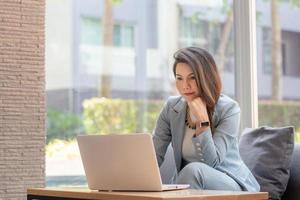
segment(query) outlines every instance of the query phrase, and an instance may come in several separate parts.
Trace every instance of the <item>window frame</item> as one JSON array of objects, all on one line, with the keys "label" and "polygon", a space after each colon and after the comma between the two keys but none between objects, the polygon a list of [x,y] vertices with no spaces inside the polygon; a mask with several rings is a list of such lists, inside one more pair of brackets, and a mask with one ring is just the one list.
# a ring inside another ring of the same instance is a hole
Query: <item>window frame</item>
[{"label": "window frame", "polygon": [[257,64],[256,31],[256,11],[255,0],[249,0],[247,1],[233,1],[234,9],[234,16],[235,38],[234,36],[235,44],[235,92],[236,98],[239,103],[241,110],[241,122],[240,131],[247,127],[254,128],[258,126],[258,104],[257,81]]}]

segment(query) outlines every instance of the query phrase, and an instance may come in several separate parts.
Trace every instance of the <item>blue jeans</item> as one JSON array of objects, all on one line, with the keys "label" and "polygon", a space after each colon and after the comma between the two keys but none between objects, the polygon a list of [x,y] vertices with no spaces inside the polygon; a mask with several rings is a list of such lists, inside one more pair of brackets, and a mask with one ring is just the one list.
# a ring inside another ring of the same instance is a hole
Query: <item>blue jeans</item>
[{"label": "blue jeans", "polygon": [[174,182],[172,183],[179,184],[189,184],[191,189],[197,189],[218,190],[241,191],[243,191],[242,190],[239,184],[233,179],[229,176],[224,173],[213,168],[203,163],[199,162],[194,162],[187,164],[179,173],[175,178]]}]

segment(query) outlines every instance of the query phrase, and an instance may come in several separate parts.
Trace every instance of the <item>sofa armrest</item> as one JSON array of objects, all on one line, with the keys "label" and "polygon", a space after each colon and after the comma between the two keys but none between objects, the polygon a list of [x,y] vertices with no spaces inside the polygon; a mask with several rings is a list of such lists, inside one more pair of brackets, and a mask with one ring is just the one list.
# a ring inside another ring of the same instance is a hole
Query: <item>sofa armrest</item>
[{"label": "sofa armrest", "polygon": [[298,200],[300,196],[300,154],[300,144],[295,144],[294,148],[290,170],[290,176],[286,191],[285,192],[282,198],[282,200]]}]

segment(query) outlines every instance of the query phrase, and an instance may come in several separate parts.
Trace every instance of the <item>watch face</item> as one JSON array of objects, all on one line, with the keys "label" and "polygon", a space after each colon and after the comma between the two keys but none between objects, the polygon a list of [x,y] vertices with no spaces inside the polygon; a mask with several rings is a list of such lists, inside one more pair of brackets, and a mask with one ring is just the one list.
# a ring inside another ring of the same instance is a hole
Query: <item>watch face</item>
[{"label": "watch face", "polygon": [[202,122],[200,123],[201,127],[206,127],[210,125],[209,121],[205,121],[207,122]]}]

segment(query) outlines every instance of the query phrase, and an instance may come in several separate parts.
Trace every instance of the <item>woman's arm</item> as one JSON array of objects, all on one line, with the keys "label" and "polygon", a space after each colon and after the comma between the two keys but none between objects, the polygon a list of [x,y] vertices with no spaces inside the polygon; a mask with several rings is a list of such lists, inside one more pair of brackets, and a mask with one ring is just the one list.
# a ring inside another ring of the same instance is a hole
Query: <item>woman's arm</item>
[{"label": "woman's arm", "polygon": [[211,129],[207,129],[202,133],[192,139],[195,146],[197,156],[199,156],[199,160],[211,166],[215,167],[222,163],[226,155],[231,148],[232,145],[237,145],[238,141],[238,134],[240,119],[240,109],[237,103],[231,102],[224,106],[220,113],[220,119],[218,123],[214,125],[215,127],[214,133],[212,135]]},{"label": "woman's arm", "polygon": [[[192,118],[194,118],[196,125],[195,137],[202,133],[209,128],[210,128],[210,123],[207,110],[206,105],[202,100],[200,97],[198,97],[189,102],[188,103],[189,108],[191,111]],[[205,123],[204,122],[208,123],[208,126],[200,126],[201,123]]]},{"label": "woman's arm", "polygon": [[169,105],[168,101],[164,106],[160,114],[156,123],[156,128],[155,126],[153,137],[153,141],[156,153],[156,155],[159,167],[163,162],[164,158],[168,146],[171,141],[171,134],[170,125],[170,121],[168,117]]}]

